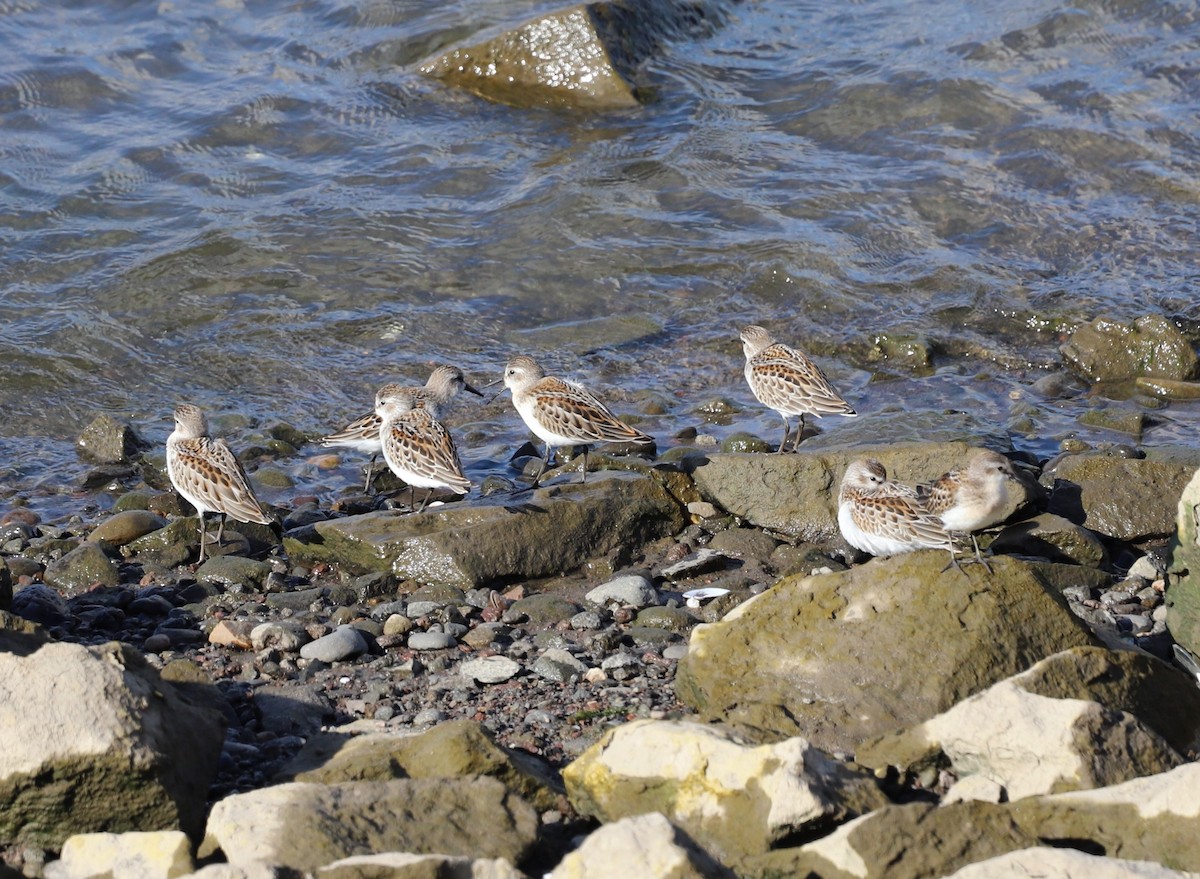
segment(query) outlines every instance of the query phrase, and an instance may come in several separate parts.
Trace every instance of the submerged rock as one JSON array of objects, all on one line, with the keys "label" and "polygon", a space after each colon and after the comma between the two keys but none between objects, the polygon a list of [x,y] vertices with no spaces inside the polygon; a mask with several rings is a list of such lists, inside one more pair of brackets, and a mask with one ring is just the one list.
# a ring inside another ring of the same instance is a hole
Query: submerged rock
[{"label": "submerged rock", "polygon": [[735,609],[720,622],[697,626],[677,671],[676,688],[680,700],[696,708],[703,720],[724,720],[758,741],[802,735],[820,748],[853,752],[862,740],[929,719],[969,696],[1067,647],[1096,645],[1095,640],[1058,595],[1051,595],[1037,565],[1004,555],[991,560],[993,576],[977,565],[945,572],[946,553],[925,551],[869,562],[844,572],[786,579]]},{"label": "submerged rock", "polygon": [[617,0],[580,5],[558,10],[473,45],[456,48],[421,65],[420,72],[493,101],[519,107],[545,106],[570,109],[611,110],[638,106],[637,83],[639,67],[669,41],[709,31],[722,20],[724,4],[715,0]]}]

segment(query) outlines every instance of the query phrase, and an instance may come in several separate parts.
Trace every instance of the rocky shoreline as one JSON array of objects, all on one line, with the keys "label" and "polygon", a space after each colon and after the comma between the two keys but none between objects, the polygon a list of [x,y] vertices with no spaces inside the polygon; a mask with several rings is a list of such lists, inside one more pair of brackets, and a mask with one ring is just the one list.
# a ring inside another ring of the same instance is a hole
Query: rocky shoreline
[{"label": "rocky shoreline", "polygon": [[[843,541],[836,523],[836,486],[848,462],[870,454],[904,482],[928,480],[972,454],[970,441],[891,443],[843,449],[807,441],[795,455],[762,455],[763,440],[739,435],[718,450],[691,434],[653,462],[598,449],[585,485],[573,457],[533,492],[494,477],[479,497],[404,514],[387,497],[348,490],[333,505],[298,496],[282,517],[282,545],[268,527],[229,523],[224,544],[198,566],[197,524],[126,427],[110,420],[90,427],[83,444],[93,461],[135,462],[145,476],[96,523],[50,523],[17,506],[0,520],[0,710],[9,745],[0,753],[0,875],[257,877],[786,876],[1003,876],[1034,863],[1054,875],[1179,876],[1199,870],[1200,692],[1185,663],[1198,644],[1200,450],[1109,446],[1038,461],[1002,448],[1027,466],[1006,523],[981,535],[991,563],[949,570],[937,550],[867,561]],[[281,448],[301,449],[307,438],[283,424],[273,430]]]}]

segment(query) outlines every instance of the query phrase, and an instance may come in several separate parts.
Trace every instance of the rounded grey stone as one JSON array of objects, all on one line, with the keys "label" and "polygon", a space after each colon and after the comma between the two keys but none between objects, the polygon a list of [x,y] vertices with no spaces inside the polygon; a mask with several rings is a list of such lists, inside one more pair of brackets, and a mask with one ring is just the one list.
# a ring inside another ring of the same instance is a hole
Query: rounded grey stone
[{"label": "rounded grey stone", "polygon": [[408,648],[415,650],[438,650],[452,648],[458,643],[452,635],[442,632],[413,632],[408,639]]},{"label": "rounded grey stone", "polygon": [[587,671],[588,666],[562,648],[552,648],[545,651],[533,664],[532,669],[534,673],[548,680],[561,683],[580,677]]},{"label": "rounded grey stone", "polygon": [[435,724],[447,719],[448,715],[444,712],[435,708],[428,708],[419,712],[414,716],[413,725],[420,725]]},{"label": "rounded grey stone", "polygon": [[368,646],[361,633],[351,626],[343,625],[331,633],[304,645],[299,651],[302,658],[331,663],[354,657],[366,652]]},{"label": "rounded grey stone", "polygon": [[444,605],[440,602],[432,601],[413,601],[408,603],[406,611],[406,615],[411,619],[415,619],[437,613]]},{"label": "rounded grey stone", "polygon": [[463,676],[474,680],[480,683],[491,684],[504,682],[512,678],[520,672],[521,666],[515,661],[503,656],[495,655],[473,659],[461,665],[459,671]]},{"label": "rounded grey stone", "polygon": [[663,650],[663,658],[667,660],[676,661],[682,660],[688,654],[688,648],[687,644],[674,644],[667,647]]},{"label": "rounded grey stone", "polygon": [[611,604],[640,608],[659,604],[658,592],[646,577],[638,575],[625,575],[613,579],[593,589],[586,594],[587,601],[600,606]]},{"label": "rounded grey stone", "polygon": [[579,631],[589,631],[598,629],[604,624],[599,614],[594,611],[584,611],[571,618],[570,622],[572,629]]},{"label": "rounded grey stone", "polygon": [[273,648],[285,652],[293,653],[299,651],[312,640],[303,627],[296,623],[280,622],[266,622],[254,627],[251,631],[250,636],[253,648],[257,651]]}]

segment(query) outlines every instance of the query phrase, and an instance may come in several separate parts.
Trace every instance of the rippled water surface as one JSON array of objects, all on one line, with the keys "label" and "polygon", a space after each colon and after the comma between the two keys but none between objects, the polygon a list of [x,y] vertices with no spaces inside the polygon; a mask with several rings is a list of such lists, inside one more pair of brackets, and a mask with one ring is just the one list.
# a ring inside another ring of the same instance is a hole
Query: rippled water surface
[{"label": "rippled water surface", "polygon": [[[753,320],[815,354],[867,419],[826,421],[824,441],[878,441],[905,434],[895,414],[965,409],[1026,450],[1049,455],[1064,437],[1124,441],[1075,423],[1095,394],[1044,399],[1031,385],[1061,364],[1056,347],[1079,320],[1158,313],[1200,320],[1197,277],[1200,205],[1200,9],[1191,3],[1107,2],[742,2],[711,37],[671,46],[646,69],[654,99],[633,112],[577,114],[509,109],[449,90],[415,72],[418,62],[464,38],[556,8],[537,2],[148,2],[0,0],[0,412],[0,484],[46,507],[66,503],[84,468],[71,449],[76,434],[100,410],[132,419],[152,442],[162,443],[174,404],[187,398],[214,412],[236,445],[259,426],[283,419],[317,436],[365,410],[378,383],[423,378],[432,362],[456,362],[483,384],[520,350],[593,385],[662,440],[691,425],[719,436],[743,428],[774,439],[779,426],[743,388],[737,327]],[[500,467],[526,433],[505,398],[456,410],[467,468],[477,477]],[[1196,443],[1197,403],[1157,410],[1145,443]],[[897,354],[880,359],[879,335],[934,352],[927,368]],[[744,408],[719,424],[707,424],[696,407],[718,397]],[[315,485],[331,491],[356,478],[349,465]]]}]

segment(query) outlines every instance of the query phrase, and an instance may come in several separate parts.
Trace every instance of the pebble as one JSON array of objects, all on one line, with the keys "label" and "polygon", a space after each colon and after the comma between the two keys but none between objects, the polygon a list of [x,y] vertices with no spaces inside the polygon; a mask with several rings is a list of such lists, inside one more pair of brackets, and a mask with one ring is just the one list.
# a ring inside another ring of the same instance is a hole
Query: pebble
[{"label": "pebble", "polygon": [[578,631],[591,631],[601,629],[603,622],[599,614],[593,611],[583,611],[572,617],[570,621],[571,628]]},{"label": "pebble", "polygon": [[454,636],[443,632],[429,631],[427,632],[413,632],[408,638],[408,647],[413,650],[424,651],[440,650],[456,647],[457,641]]},{"label": "pebble", "polygon": [[729,559],[724,553],[708,548],[702,548],[694,554],[666,567],[661,570],[662,576],[673,581],[681,579],[694,577],[721,570],[725,567]]},{"label": "pebble", "polygon": [[554,682],[565,683],[582,676],[587,671],[588,666],[562,648],[552,648],[545,651],[534,663],[532,667],[533,672],[541,677]]},{"label": "pebble", "polygon": [[406,615],[411,619],[417,619],[435,614],[445,606],[443,602],[421,600],[409,602],[406,611]]},{"label": "pebble", "polygon": [[611,580],[589,591],[585,597],[588,602],[600,606],[611,604],[640,608],[659,604],[658,594],[651,582],[644,576],[636,575],[625,575]]},{"label": "pebble", "polygon": [[673,644],[666,647],[663,651],[663,658],[672,661],[678,661],[683,659],[688,653],[688,644]]},{"label": "pebble", "polygon": [[388,636],[408,634],[412,629],[413,624],[410,618],[403,614],[399,613],[393,613],[385,619],[383,627],[383,634]]},{"label": "pebble", "polygon": [[300,650],[301,658],[331,663],[340,661],[360,655],[368,650],[366,641],[358,630],[350,626],[342,626],[329,634],[305,644]]},{"label": "pebble", "polygon": [[448,715],[444,712],[435,708],[427,708],[417,713],[413,719],[413,724],[419,726],[436,724],[448,719]]},{"label": "pebble", "polygon": [[268,649],[276,649],[282,652],[293,653],[300,651],[302,647],[312,640],[300,624],[285,622],[268,622],[257,625],[250,632],[251,643],[255,651],[262,651]]},{"label": "pebble", "polygon": [[520,664],[509,658],[497,655],[473,659],[463,663],[459,668],[460,674],[468,679],[472,679],[480,683],[489,684],[501,683],[514,677],[522,671]]}]

